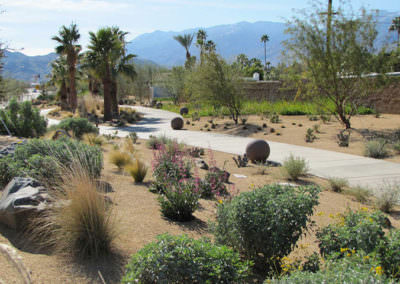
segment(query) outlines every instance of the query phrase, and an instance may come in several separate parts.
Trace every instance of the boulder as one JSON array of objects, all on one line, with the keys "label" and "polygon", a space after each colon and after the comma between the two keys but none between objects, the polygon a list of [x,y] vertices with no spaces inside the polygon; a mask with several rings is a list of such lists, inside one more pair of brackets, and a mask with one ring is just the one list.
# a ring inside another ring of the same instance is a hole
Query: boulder
[{"label": "boulder", "polygon": [[14,155],[15,150],[18,145],[25,144],[26,142],[26,140],[21,140],[23,141],[15,142],[14,142],[9,145],[5,147],[0,150],[0,158],[1,158],[8,155]]},{"label": "boulder", "polygon": [[270,154],[270,148],[268,144],[265,140],[256,140],[254,141],[249,143],[246,148],[246,154],[248,159],[254,163],[256,162],[260,162],[265,163]]},{"label": "boulder", "polygon": [[184,124],[184,120],[180,117],[176,117],[171,120],[171,125],[172,129],[177,130],[178,130],[182,129]]},{"label": "boulder", "polygon": [[180,109],[180,113],[183,117],[184,114],[188,114],[189,112],[188,108],[187,107],[183,107]]},{"label": "boulder", "polygon": [[20,229],[25,225],[25,221],[30,217],[31,217],[47,208],[50,201],[50,197],[47,192],[47,190],[36,181],[30,178],[15,177],[14,179],[10,181],[3,191],[0,201],[0,222],[13,229]]}]

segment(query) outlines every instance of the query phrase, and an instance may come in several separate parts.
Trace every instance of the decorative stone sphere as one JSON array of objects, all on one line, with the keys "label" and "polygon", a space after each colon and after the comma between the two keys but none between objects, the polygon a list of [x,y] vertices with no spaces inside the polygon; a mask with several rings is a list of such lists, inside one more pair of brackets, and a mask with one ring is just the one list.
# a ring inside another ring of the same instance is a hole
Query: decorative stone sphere
[{"label": "decorative stone sphere", "polygon": [[256,140],[249,143],[246,148],[246,154],[248,159],[254,163],[257,162],[261,162],[265,163],[270,154],[270,148],[268,143],[264,140],[259,139],[261,140]]},{"label": "decorative stone sphere", "polygon": [[189,112],[188,108],[187,107],[183,107],[180,109],[180,113],[183,117],[184,114],[188,114]]},{"label": "decorative stone sphere", "polygon": [[180,117],[176,117],[171,120],[171,125],[172,129],[177,130],[178,130],[182,129],[184,124],[184,120]]},{"label": "decorative stone sphere", "polygon": [[161,109],[163,105],[161,102],[157,102],[159,103],[156,103],[156,107],[157,109]]}]

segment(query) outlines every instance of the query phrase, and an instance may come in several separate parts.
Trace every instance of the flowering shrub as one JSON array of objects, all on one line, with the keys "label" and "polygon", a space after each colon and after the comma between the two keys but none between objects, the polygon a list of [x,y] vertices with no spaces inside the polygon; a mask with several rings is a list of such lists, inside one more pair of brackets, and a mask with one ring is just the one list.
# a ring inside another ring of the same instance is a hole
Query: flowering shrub
[{"label": "flowering shrub", "polygon": [[256,265],[263,270],[268,269],[275,270],[280,267],[280,259],[291,252],[307,225],[313,212],[314,206],[318,205],[318,198],[319,188],[315,187],[297,187],[274,185],[267,185],[253,191],[243,193],[229,201],[218,206],[217,217],[217,222],[214,226],[214,231],[217,242],[223,244],[230,246],[237,250],[246,257],[254,260]]},{"label": "flowering shrub", "polygon": [[353,250],[363,250],[367,253],[372,252],[380,241],[384,238],[384,230],[386,224],[384,215],[378,211],[374,212],[370,212],[365,208],[356,212],[349,211],[346,215],[337,216],[339,219],[337,223],[328,225],[317,232],[317,237],[319,241],[319,245],[321,254],[325,255],[340,251],[345,255],[344,247]]},{"label": "flowering shrub", "polygon": [[193,219],[193,212],[198,208],[199,204],[200,191],[199,190],[199,181],[196,179],[188,179],[184,180],[181,180],[177,182],[173,182],[169,183],[167,187],[163,190],[163,194],[159,198],[159,202],[161,207],[161,211],[164,216],[172,220],[177,221],[189,221]]},{"label": "flowering shrub", "polygon": [[179,146],[175,143],[174,146],[167,149],[163,144],[159,146],[158,150],[154,151],[153,156],[152,166],[153,170],[153,176],[155,179],[151,189],[156,192],[164,192],[165,190],[171,182],[176,182],[182,179],[191,178],[191,169],[192,165],[190,161],[185,158],[185,153],[179,150]]},{"label": "flowering shrub", "polygon": [[211,198],[215,195],[219,196],[228,194],[227,193],[227,189],[225,184],[224,183],[227,177],[226,178],[227,173],[214,167],[209,170],[206,175],[204,180],[201,183],[201,196],[204,198]]},{"label": "flowering shrub", "polygon": [[384,239],[378,246],[377,250],[377,254],[379,258],[385,273],[389,276],[396,278],[400,278],[400,230],[392,230],[387,238]]},{"label": "flowering shrub", "polygon": [[249,274],[251,263],[241,260],[239,255],[226,246],[217,246],[206,240],[195,240],[184,236],[173,236],[165,234],[157,237],[157,241],[147,245],[134,255],[127,266],[127,272],[121,283],[246,283],[246,279]]},{"label": "flowering shrub", "polygon": [[278,280],[267,280],[263,283],[341,283],[390,283],[383,274],[383,270],[379,263],[378,259],[371,255],[367,255],[363,253],[356,253],[339,259],[336,257],[329,258],[325,265],[324,269],[321,270],[314,273],[307,271],[298,270]]}]

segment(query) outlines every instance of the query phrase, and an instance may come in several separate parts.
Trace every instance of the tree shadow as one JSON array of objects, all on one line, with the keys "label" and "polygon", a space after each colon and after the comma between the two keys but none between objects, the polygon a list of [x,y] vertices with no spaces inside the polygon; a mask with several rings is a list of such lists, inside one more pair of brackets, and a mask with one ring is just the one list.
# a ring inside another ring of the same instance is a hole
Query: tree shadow
[{"label": "tree shadow", "polygon": [[393,143],[393,142],[397,142],[400,138],[400,128],[396,129],[387,129],[381,130],[361,129],[354,129],[354,131],[358,133],[364,138],[367,140],[380,139],[384,139],[389,141]]},{"label": "tree shadow", "polygon": [[174,221],[167,219],[168,223],[177,225],[184,231],[193,231],[199,234],[206,233],[208,230],[208,223],[194,216],[194,219],[190,221],[186,222],[182,222]]}]

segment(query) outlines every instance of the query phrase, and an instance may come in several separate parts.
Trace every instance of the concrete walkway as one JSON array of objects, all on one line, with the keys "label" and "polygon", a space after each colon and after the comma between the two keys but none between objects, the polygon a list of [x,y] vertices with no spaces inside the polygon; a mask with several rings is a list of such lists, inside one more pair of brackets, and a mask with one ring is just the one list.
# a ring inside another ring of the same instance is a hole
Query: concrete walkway
[{"label": "concrete walkway", "polygon": [[[323,178],[336,177],[346,178],[349,182],[351,186],[361,186],[370,188],[379,194],[379,188],[386,183],[400,182],[400,164],[353,155],[330,151],[288,144],[269,141],[267,140],[270,146],[271,150],[270,160],[282,163],[290,154],[304,158],[308,161],[310,169],[310,173]],[[182,130],[172,130],[170,126],[170,120],[178,115],[171,112],[156,109],[141,107],[133,107],[145,117],[137,124],[129,127],[119,128],[100,126],[100,134],[111,134],[118,130],[118,136],[122,137],[126,136],[131,132],[136,132],[139,138],[148,139],[150,135],[156,136],[163,135],[177,140],[191,146],[201,147],[233,154],[242,155],[245,151],[246,146],[253,138],[240,137],[210,132],[206,132]],[[59,121],[50,119],[49,124],[57,124]],[[49,111],[43,111],[42,114],[45,114]]]}]

